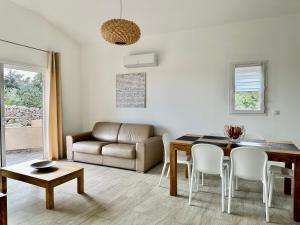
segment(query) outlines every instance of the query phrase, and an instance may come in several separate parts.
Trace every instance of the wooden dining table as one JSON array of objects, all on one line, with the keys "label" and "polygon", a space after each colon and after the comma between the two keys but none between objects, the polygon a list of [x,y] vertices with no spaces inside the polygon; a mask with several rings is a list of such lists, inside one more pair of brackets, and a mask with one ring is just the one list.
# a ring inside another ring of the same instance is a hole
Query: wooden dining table
[{"label": "wooden dining table", "polygon": [[[294,143],[287,141],[280,142],[274,141],[270,141],[250,139],[242,139],[238,142],[231,142],[229,138],[220,136],[200,135],[188,134],[175,139],[170,142],[170,196],[177,196],[177,151],[185,151],[188,155],[191,154],[191,149],[193,145],[203,143],[216,145],[220,147],[224,150],[224,156],[230,156],[231,149],[238,147],[251,147],[255,148],[260,149],[266,152],[270,161],[284,162],[286,168],[291,168],[294,163],[294,171],[293,204],[293,212],[294,220],[300,222],[300,151]],[[284,183],[284,193],[287,195],[291,195],[292,191],[292,183],[290,179],[285,178]]]}]

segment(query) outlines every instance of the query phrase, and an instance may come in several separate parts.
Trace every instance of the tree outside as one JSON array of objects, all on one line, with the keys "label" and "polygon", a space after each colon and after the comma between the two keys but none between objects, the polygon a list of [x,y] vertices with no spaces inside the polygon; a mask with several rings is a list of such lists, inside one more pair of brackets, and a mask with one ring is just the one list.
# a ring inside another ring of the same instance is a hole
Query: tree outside
[{"label": "tree outside", "polygon": [[4,93],[5,115],[5,127],[21,127],[32,126],[32,121],[37,121],[42,119],[43,115],[43,80],[42,73],[25,71],[5,68],[4,73]]},{"label": "tree outside", "polygon": [[27,77],[22,74],[18,74],[16,70],[9,69],[4,77],[5,88],[4,86],[4,101],[5,105],[10,106],[14,105],[16,106],[35,107],[41,109],[43,105],[43,90],[42,73],[37,73],[32,77]]},{"label": "tree outside", "polygon": [[242,91],[238,91],[240,92],[235,92],[235,109],[238,110],[260,110],[260,96],[258,91],[247,91],[249,92]]}]

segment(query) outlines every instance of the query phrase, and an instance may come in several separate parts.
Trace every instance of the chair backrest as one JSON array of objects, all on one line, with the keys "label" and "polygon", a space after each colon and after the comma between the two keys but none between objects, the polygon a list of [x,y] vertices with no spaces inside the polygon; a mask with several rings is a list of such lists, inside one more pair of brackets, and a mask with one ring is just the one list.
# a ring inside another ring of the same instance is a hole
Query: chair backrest
[{"label": "chair backrest", "polygon": [[171,136],[167,133],[164,133],[162,136],[163,143],[164,147],[164,153],[165,161],[169,161],[169,149],[171,140]]},{"label": "chair backrest", "polygon": [[197,144],[192,146],[192,150],[193,166],[194,170],[209,174],[218,174],[222,175],[223,159],[224,154],[223,149],[215,145],[207,144]]},{"label": "chair backrest", "polygon": [[262,150],[250,147],[239,147],[232,150],[230,156],[231,154],[231,172],[233,172],[234,176],[245,179],[250,180],[264,180],[266,177],[266,168],[268,157],[266,153]]}]

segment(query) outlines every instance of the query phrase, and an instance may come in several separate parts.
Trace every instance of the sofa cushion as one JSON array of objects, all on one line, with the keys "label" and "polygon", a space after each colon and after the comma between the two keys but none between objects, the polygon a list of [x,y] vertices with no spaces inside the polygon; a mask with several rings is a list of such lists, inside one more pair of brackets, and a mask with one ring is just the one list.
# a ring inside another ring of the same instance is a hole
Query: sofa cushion
[{"label": "sofa cushion", "polygon": [[153,136],[154,130],[153,132],[153,127],[152,125],[136,124],[122,124],[119,131],[118,138],[118,142],[121,143],[126,143],[135,144],[138,142],[142,142],[146,141],[149,137]]},{"label": "sofa cushion", "polygon": [[105,145],[109,144],[108,142],[94,141],[83,141],[79,142],[75,142],[73,145],[73,151],[75,152],[79,152],[83,153],[99,155],[101,152],[101,148]]},{"label": "sofa cushion", "polygon": [[117,142],[117,138],[119,130],[121,125],[120,123],[104,122],[97,122],[94,126],[92,133],[93,138],[100,141]]},{"label": "sofa cushion", "polygon": [[136,150],[135,145],[131,144],[108,144],[110,145],[105,145],[102,149],[102,155],[105,156],[119,157],[120,158],[135,159],[136,157]]}]

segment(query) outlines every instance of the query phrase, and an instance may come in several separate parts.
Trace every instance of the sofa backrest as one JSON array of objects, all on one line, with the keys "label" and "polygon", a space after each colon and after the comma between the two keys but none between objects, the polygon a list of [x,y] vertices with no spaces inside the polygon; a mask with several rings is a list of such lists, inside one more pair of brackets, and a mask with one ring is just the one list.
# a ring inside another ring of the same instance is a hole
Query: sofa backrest
[{"label": "sofa backrest", "polygon": [[153,136],[154,130],[153,126],[152,125],[138,124],[127,124],[125,123],[121,125],[118,136],[118,142],[121,143],[127,143],[134,144],[138,142],[142,142]]},{"label": "sofa backrest", "polygon": [[97,140],[111,142],[117,142],[118,138],[118,134],[121,124],[122,123],[104,122],[97,122],[94,126],[92,133],[93,138]]}]

